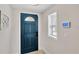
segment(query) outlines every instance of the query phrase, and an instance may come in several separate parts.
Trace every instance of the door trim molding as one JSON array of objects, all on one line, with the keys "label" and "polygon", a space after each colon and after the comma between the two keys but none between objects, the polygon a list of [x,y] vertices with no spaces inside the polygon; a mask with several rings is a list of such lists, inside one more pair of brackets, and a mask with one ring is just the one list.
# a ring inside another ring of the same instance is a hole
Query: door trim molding
[{"label": "door trim molding", "polygon": [[40,18],[41,20],[40,15],[39,13],[27,12],[19,12],[19,49],[18,47],[19,51],[19,54],[21,54],[21,23],[20,21],[21,19],[20,20],[21,16],[20,18],[21,14],[22,13],[34,14],[38,16],[38,51],[40,48]]}]

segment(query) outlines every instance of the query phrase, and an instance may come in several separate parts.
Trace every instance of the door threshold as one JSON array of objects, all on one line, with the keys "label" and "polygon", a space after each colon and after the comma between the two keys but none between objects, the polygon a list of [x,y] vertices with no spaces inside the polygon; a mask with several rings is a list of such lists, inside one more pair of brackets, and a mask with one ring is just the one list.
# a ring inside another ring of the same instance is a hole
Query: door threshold
[{"label": "door threshold", "polygon": [[46,53],[42,50],[37,50],[39,51],[34,51],[26,54],[44,54]]}]

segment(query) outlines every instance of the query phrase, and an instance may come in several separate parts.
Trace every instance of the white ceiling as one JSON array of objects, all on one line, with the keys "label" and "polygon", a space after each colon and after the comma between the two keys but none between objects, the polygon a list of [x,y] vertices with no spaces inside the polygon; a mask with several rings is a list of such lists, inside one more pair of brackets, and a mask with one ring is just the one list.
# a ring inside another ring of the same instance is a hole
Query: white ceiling
[{"label": "white ceiling", "polygon": [[32,12],[34,12],[39,13],[44,11],[48,9],[52,6],[54,5],[50,4],[39,4],[36,6],[31,5],[33,4],[14,4],[12,5],[11,6],[11,7],[16,8],[28,10]]}]

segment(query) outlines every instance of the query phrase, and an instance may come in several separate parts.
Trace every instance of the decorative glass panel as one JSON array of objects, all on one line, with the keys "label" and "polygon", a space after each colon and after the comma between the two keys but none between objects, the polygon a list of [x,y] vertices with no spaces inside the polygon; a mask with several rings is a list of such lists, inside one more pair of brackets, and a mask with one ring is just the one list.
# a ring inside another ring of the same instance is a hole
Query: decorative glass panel
[{"label": "decorative glass panel", "polygon": [[25,21],[35,21],[33,17],[29,16],[25,18]]}]

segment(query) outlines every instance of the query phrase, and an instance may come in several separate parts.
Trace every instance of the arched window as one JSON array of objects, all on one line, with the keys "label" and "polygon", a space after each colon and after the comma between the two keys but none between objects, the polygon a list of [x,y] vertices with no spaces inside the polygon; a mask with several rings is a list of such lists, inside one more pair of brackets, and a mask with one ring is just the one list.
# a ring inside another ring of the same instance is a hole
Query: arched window
[{"label": "arched window", "polygon": [[25,21],[32,21],[32,22],[36,20],[32,17],[30,16],[29,16],[25,18]]}]

